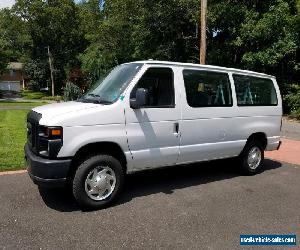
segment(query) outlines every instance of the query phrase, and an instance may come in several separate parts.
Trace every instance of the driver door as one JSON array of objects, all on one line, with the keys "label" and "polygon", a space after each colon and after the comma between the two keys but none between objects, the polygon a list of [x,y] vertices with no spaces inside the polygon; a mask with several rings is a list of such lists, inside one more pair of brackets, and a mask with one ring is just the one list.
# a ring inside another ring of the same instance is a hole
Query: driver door
[{"label": "driver door", "polygon": [[126,123],[126,128],[128,139],[128,144],[133,157],[132,166],[133,170],[144,169],[176,164],[179,154],[179,149],[180,135],[178,130],[178,126],[180,118],[179,94],[174,85],[174,70],[170,67],[153,66],[148,68],[131,91],[130,98],[135,98],[136,90],[139,88],[147,89],[149,94],[148,103],[144,106],[137,109],[131,108],[129,104],[125,109]]}]

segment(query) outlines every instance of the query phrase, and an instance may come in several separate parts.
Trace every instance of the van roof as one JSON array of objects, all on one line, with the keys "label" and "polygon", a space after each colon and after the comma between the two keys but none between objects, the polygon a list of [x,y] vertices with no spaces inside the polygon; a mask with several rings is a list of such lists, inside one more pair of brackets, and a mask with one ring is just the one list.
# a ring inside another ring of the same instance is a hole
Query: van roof
[{"label": "van roof", "polygon": [[145,60],[143,61],[136,61],[131,63],[135,63],[151,64],[164,65],[171,65],[187,67],[194,67],[204,69],[212,69],[225,71],[235,73],[239,73],[249,75],[253,75],[262,77],[275,78],[274,76],[262,73],[247,70],[243,70],[234,68],[228,68],[219,66],[209,65],[196,64],[188,63],[175,62],[167,61],[149,60]]}]

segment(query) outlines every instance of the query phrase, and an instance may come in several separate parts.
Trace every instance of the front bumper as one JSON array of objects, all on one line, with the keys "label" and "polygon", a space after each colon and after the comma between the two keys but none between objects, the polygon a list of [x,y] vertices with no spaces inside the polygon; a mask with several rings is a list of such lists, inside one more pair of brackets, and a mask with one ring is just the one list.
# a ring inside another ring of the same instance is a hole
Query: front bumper
[{"label": "front bumper", "polygon": [[27,170],[29,175],[35,184],[40,186],[51,187],[61,187],[65,186],[67,177],[70,167],[71,163],[71,159],[57,159],[53,160],[40,157],[31,152],[31,151],[26,143],[24,150],[25,150],[25,157],[27,164]]}]

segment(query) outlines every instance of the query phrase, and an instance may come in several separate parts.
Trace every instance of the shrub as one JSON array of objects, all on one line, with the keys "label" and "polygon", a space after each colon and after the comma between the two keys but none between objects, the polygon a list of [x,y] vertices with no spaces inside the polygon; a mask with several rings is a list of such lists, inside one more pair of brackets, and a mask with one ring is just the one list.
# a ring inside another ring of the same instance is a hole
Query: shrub
[{"label": "shrub", "polygon": [[43,100],[54,101],[59,102],[63,100],[62,96],[56,95],[58,96],[47,96],[40,98]]},{"label": "shrub", "polygon": [[285,96],[284,99],[283,99],[287,108],[287,110],[290,114],[290,112],[295,112],[300,110],[300,85],[294,84],[292,85],[291,86],[290,93]]},{"label": "shrub", "polygon": [[300,120],[300,108],[296,110],[291,112],[292,113],[288,116],[294,119]]},{"label": "shrub", "polygon": [[82,94],[80,88],[71,82],[67,82],[65,87],[64,90],[64,101],[68,101],[77,100]]},{"label": "shrub", "polygon": [[39,83],[33,80],[30,80],[28,84],[27,83],[27,88],[32,91],[39,91],[40,89]]}]

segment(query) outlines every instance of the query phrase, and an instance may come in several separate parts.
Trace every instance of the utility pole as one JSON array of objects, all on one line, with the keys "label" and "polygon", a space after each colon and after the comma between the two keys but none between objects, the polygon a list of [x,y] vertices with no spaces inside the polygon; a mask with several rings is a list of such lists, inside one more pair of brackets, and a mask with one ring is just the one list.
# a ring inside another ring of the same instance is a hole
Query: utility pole
[{"label": "utility pole", "polygon": [[56,95],[55,94],[54,89],[55,91],[54,86],[54,84],[53,71],[54,70],[53,67],[52,57],[49,46],[47,47],[48,51],[49,65],[50,69],[51,83],[52,89],[51,87],[52,96]]},{"label": "utility pole", "polygon": [[206,54],[206,23],[207,5],[207,0],[201,0],[200,7],[200,23],[201,27],[200,36],[200,64],[205,64]]}]

